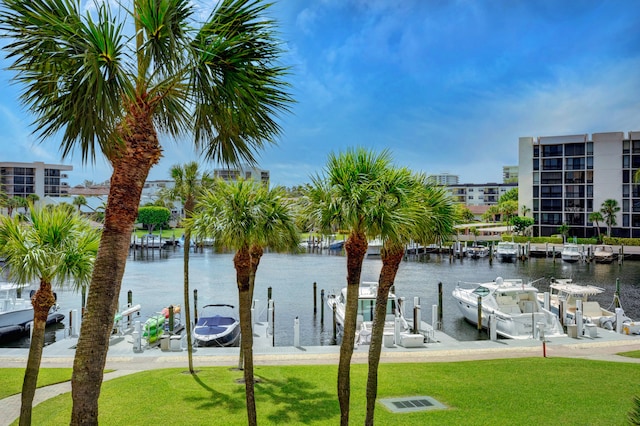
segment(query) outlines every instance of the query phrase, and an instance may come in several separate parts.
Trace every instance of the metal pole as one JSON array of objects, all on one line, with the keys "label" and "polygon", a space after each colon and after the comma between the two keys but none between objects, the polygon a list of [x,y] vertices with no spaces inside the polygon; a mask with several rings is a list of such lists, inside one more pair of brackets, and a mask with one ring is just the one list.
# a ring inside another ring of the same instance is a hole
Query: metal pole
[{"label": "metal pole", "polygon": [[334,342],[337,338],[337,332],[336,313],[336,308],[335,303],[332,307],[333,326],[333,336]]},{"label": "metal pole", "polygon": [[323,288],[321,291],[321,302],[320,307],[321,313],[321,317],[320,321],[322,325],[323,324],[324,318],[324,299],[325,291]]},{"label": "metal pole", "polygon": [[438,329],[440,330],[442,329],[443,319],[443,286],[442,282],[439,282],[438,285]]},{"label": "metal pole", "polygon": [[197,302],[197,289],[194,289],[193,294],[194,292],[194,311],[195,321],[197,324],[198,319]]},{"label": "metal pole", "polygon": [[317,312],[317,284],[315,281],[313,284],[313,308],[314,316]]},{"label": "metal pole", "polygon": [[478,331],[482,330],[482,297],[478,295],[477,302],[477,321],[478,319],[477,325],[477,329]]}]

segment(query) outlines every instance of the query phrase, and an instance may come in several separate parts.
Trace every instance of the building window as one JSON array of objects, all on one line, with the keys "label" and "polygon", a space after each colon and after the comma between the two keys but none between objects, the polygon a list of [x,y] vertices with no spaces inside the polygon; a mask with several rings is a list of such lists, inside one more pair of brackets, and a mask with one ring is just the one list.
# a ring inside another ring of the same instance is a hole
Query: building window
[{"label": "building window", "polygon": [[630,175],[629,170],[624,170],[622,171],[623,183],[630,183]]},{"label": "building window", "polygon": [[587,160],[587,169],[593,169],[593,157],[590,156],[586,158]]},{"label": "building window", "polygon": [[622,186],[622,196],[625,197],[629,197],[629,185],[625,185],[627,184],[623,185]]},{"label": "building window", "polygon": [[585,161],[584,157],[578,157],[576,158],[567,158],[566,161],[566,169],[569,170],[583,170],[585,165]]},{"label": "building window", "polygon": [[589,183],[593,183],[593,171],[587,171],[586,174],[586,182]]},{"label": "building window", "polygon": [[540,179],[539,174],[538,172],[534,172],[533,175],[533,184],[537,185],[538,184]]},{"label": "building window", "polygon": [[562,184],[562,173],[560,172],[542,172],[541,183],[544,184]]},{"label": "building window", "polygon": [[629,155],[623,155],[622,162],[622,167],[625,168],[629,168],[630,166],[630,160]]},{"label": "building window", "polygon": [[586,147],[587,147],[586,152],[587,155],[593,155],[593,142],[587,142]]},{"label": "building window", "polygon": [[640,141],[636,140],[632,141],[632,153],[640,153]]},{"label": "building window", "polygon": [[578,156],[585,155],[585,144],[583,143],[574,143],[572,144],[566,144],[564,148],[565,152],[565,156]]},{"label": "building window", "polygon": [[630,151],[630,141],[628,140],[624,140],[623,143],[623,153],[629,153]]},{"label": "building window", "polygon": [[533,162],[533,170],[539,170],[539,159],[534,159]]},{"label": "building window", "polygon": [[556,158],[554,159],[544,159],[543,162],[543,170],[562,170],[562,159],[560,158]]},{"label": "building window", "polygon": [[593,185],[587,185],[586,188],[586,194],[587,198],[592,198],[593,196]]},{"label": "building window", "polygon": [[558,199],[544,199],[542,200],[541,201],[541,210],[544,211],[562,211],[562,200]]},{"label": "building window", "polygon": [[585,172],[583,171],[573,171],[569,172],[565,172],[565,183],[585,183]]},{"label": "building window", "polygon": [[534,145],[533,148],[533,157],[535,158],[539,157],[539,147],[538,145]]},{"label": "building window", "polygon": [[543,148],[543,157],[561,157],[563,154],[563,149],[562,145],[544,145]]},{"label": "building window", "polygon": [[[632,156],[631,167],[634,168],[640,168],[640,155],[634,155]],[[629,166],[627,165],[626,167],[628,168]]]},{"label": "building window", "polygon": [[562,186],[558,185],[554,186],[541,186],[541,198],[562,198]]}]

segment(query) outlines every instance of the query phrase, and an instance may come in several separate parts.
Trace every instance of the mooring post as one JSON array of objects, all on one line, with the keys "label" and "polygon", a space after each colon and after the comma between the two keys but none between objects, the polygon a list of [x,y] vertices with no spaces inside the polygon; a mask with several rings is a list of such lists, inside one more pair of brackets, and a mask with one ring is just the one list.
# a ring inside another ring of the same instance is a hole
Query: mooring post
[{"label": "mooring post", "polygon": [[270,287],[272,286],[268,287],[268,295],[267,300],[272,300],[272,287]]},{"label": "mooring post", "polygon": [[275,303],[272,299],[271,301],[272,305],[272,346],[275,347]]},{"label": "mooring post", "polygon": [[478,319],[477,325],[477,329],[478,331],[482,330],[482,297],[478,295],[477,300],[477,321]]},{"label": "mooring post", "polygon": [[172,335],[174,331],[174,307],[175,306],[171,305],[168,307],[169,315],[168,319],[169,321],[169,331]]},{"label": "mooring post", "polygon": [[314,316],[317,312],[317,284],[315,281],[313,284],[313,308]]},{"label": "mooring post", "polygon": [[490,265],[492,264],[493,260],[493,248],[494,246],[492,241],[489,247],[489,261]]},{"label": "mooring post", "polygon": [[443,286],[442,282],[439,282],[438,285],[438,329],[440,330],[442,329],[443,319]]},{"label": "mooring post", "polygon": [[321,317],[320,321],[322,325],[323,324],[324,318],[324,303],[325,297],[324,299],[325,291],[324,289],[321,289],[321,298],[320,305]]},{"label": "mooring post", "polygon": [[333,340],[335,341],[337,338],[337,332],[336,313],[336,308],[335,303],[332,307],[333,334]]},{"label": "mooring post", "polygon": [[195,321],[197,324],[198,319],[197,302],[197,289],[194,289],[193,294],[194,292],[194,311]]},{"label": "mooring post", "polygon": [[294,347],[300,347],[300,328],[299,319],[296,315],[296,317],[294,320]]},{"label": "mooring post", "polygon": [[132,290],[129,290],[127,294],[127,299],[128,307],[132,306]]}]

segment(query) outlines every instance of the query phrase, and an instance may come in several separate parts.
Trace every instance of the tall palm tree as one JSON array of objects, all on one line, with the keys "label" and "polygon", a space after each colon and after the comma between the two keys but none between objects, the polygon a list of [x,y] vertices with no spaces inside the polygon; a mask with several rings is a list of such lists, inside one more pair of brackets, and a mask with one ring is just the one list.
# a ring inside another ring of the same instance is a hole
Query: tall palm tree
[{"label": "tall palm tree", "polygon": [[314,176],[305,196],[305,214],[310,217],[315,229],[328,233],[335,228],[349,231],[345,245],[347,260],[347,292],[342,340],[339,360],[337,386],[338,397],[341,413],[341,425],[347,425],[349,418],[350,380],[350,365],[354,346],[359,288],[362,265],[368,245],[368,236],[374,237],[380,235],[380,228],[377,220],[385,198],[385,177],[389,170],[391,161],[390,153],[386,150],[378,154],[363,148],[354,148],[339,154],[330,154],[325,170],[325,176]]},{"label": "tall palm tree", "polygon": [[277,64],[282,50],[274,32],[276,22],[264,16],[269,4],[254,0],[221,0],[199,27],[194,21],[201,13],[190,0],[133,1],[131,5],[97,1],[95,13],[82,13],[80,0],[43,0],[35,2],[4,0],[0,15],[0,34],[9,39],[3,49],[13,61],[9,68],[17,73],[16,79],[24,89],[21,99],[35,117],[35,128],[42,141],[54,135],[62,135],[61,150],[64,159],[77,149],[84,161],[95,160],[96,153],[103,153],[113,168],[101,242],[90,287],[86,313],[76,351],[72,381],[73,406],[71,423],[97,423],[99,397],[111,326],[116,310],[131,232],[136,218],[142,187],[152,166],[158,162],[163,152],[157,130],[179,141],[192,134],[195,146],[208,159],[228,164],[255,163],[255,152],[273,141],[281,131],[275,117],[292,103],[285,78],[287,68]]},{"label": "tall palm tree", "polygon": [[455,208],[445,189],[427,184],[426,175],[412,175],[407,169],[394,169],[387,176],[386,196],[378,212],[381,236],[384,242],[381,252],[382,267],[380,271],[368,359],[368,375],[366,393],[367,405],[365,424],[373,426],[377,388],[378,370],[387,310],[388,297],[405,252],[406,245],[412,241],[424,244],[441,242],[454,232]]},{"label": "tall palm tree", "polygon": [[60,285],[72,283],[76,290],[87,284],[90,280],[95,257],[98,250],[100,234],[90,224],[68,208],[63,207],[43,208],[35,208],[31,204],[29,221],[22,221],[18,218],[0,217],[0,253],[5,257],[10,278],[21,284],[26,284],[39,279],[39,287],[32,299],[34,314],[31,342],[22,390],[22,402],[20,414],[20,425],[27,425],[31,423],[32,404],[35,392],[44,343],[46,323],[50,308],[56,303],[52,288],[53,283]]},{"label": "tall palm tree", "polygon": [[616,218],[616,214],[621,210],[619,206],[617,201],[613,199],[607,199],[602,203],[600,211],[602,215],[607,226],[607,236],[611,238],[611,228],[617,224]]},{"label": "tall palm tree", "polygon": [[597,236],[598,241],[601,241],[600,222],[604,221],[604,218],[601,212],[597,211],[594,211],[589,214],[588,218],[589,222],[594,222],[597,230],[598,238]]},{"label": "tall palm tree", "polygon": [[238,289],[241,336],[241,350],[244,363],[244,375],[248,424],[253,425],[257,424],[254,390],[253,355],[253,335],[251,313],[251,305],[256,272],[265,247],[275,251],[294,250],[299,243],[299,234],[295,225],[293,211],[285,199],[286,193],[279,187],[270,190],[260,183],[250,180],[246,181],[226,182],[219,180],[213,190],[205,191],[198,204],[198,212],[191,222],[194,234],[212,237],[216,246],[235,249],[234,262]]},{"label": "tall palm tree", "polygon": [[[183,165],[175,165],[171,167],[170,174],[174,181],[174,186],[169,191],[169,196],[174,199],[180,199],[183,205],[185,216],[187,220],[191,218],[193,214],[196,201],[204,188],[210,186],[211,180],[208,174],[201,174],[199,170],[199,166],[197,162],[190,162]],[[193,353],[191,329],[190,297],[189,292],[189,251],[191,235],[190,227],[186,226],[184,230],[184,241],[183,258],[184,268],[183,272],[184,280],[184,305],[183,310],[185,314],[185,325],[188,355],[188,363],[190,374],[196,373],[193,367]]]},{"label": "tall palm tree", "polygon": [[74,197],[72,203],[74,205],[77,207],[79,213],[82,206],[87,204],[86,198],[82,195],[77,195],[79,196]]}]

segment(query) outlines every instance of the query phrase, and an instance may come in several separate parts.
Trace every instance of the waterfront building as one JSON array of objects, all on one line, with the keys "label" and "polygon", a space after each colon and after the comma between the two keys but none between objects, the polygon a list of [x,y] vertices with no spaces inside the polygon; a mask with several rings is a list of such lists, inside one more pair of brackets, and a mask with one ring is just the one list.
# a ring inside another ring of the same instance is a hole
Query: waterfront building
[{"label": "waterfront building", "polygon": [[74,170],[72,165],[47,164],[40,162],[24,163],[26,162],[0,162],[0,188],[10,197],[19,197],[26,198],[31,194],[35,194],[41,199],[48,197],[56,197],[67,196],[69,187],[67,181],[68,175],[63,172]]},{"label": "waterfront building", "polygon": [[441,174],[435,174],[427,176],[427,183],[434,185],[448,186],[453,185],[459,185],[459,175],[454,175],[447,173],[443,173]]},{"label": "waterfront building", "polygon": [[270,174],[268,170],[258,169],[245,164],[235,168],[226,168],[214,169],[214,178],[220,178],[228,182],[235,181],[241,178],[244,179],[252,179],[257,182],[261,182],[268,186],[270,179]]},{"label": "waterfront building", "polygon": [[474,206],[486,206],[497,205],[500,198],[503,194],[514,188],[519,186],[515,183],[486,183],[484,184],[466,184],[450,185],[446,188],[454,202],[461,203],[469,207]]},{"label": "waterfront building", "polygon": [[[539,137],[519,137],[519,170],[518,181],[520,210],[525,206],[532,211],[535,222],[533,229],[533,236],[547,236],[558,233],[558,228],[565,223],[570,227],[569,235],[577,237],[592,237],[598,234],[595,223],[589,222],[589,215],[593,212],[599,212],[605,200],[614,199],[621,209],[616,215],[616,225],[612,227],[611,236],[640,238],[640,188],[633,180],[635,172],[640,168],[640,132],[632,131],[627,133],[617,132]],[[601,233],[606,233],[606,223],[598,223]]]},{"label": "waterfront building", "polygon": [[503,166],[503,183],[517,183],[518,181],[518,173],[519,167],[517,166]]}]

